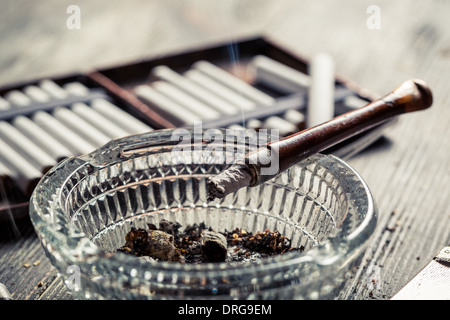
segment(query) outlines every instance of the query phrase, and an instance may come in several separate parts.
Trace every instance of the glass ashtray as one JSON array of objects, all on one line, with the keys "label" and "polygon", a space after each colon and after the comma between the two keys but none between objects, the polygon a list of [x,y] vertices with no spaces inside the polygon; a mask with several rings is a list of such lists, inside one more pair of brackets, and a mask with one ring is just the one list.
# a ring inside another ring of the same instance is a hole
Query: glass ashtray
[{"label": "glass ashtray", "polygon": [[[254,139],[231,139],[229,130],[210,130],[168,129],[130,136],[114,140],[90,154],[66,159],[47,172],[35,189],[30,201],[30,216],[46,254],[57,269],[75,298],[82,299],[335,299],[354,268],[359,262],[376,225],[376,208],[369,189],[357,172],[339,158],[329,155],[314,155],[260,186],[242,189],[221,199],[207,201],[207,179],[231,166],[237,153],[242,154],[254,147]],[[127,233],[133,228],[147,228],[148,224],[156,225],[162,220],[179,223],[181,228],[203,222],[218,232],[240,228],[253,233],[274,229],[291,240],[291,247],[303,247],[304,251],[294,251],[245,262],[212,262],[197,264],[162,261],[148,261],[117,250],[124,245]]]}]

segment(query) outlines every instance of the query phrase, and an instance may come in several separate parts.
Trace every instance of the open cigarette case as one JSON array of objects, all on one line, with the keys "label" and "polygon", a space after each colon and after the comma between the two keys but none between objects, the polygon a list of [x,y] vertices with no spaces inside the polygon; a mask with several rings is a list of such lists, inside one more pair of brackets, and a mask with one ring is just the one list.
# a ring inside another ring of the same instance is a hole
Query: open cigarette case
[{"label": "open cigarette case", "polygon": [[[307,117],[308,91],[308,60],[267,38],[258,36],[239,40],[232,43],[221,43],[104,69],[97,69],[89,72],[36,80],[4,86],[0,90],[0,222],[10,219],[17,219],[28,216],[28,201],[34,187],[44,173],[63,158],[87,153],[100,147],[111,139],[152,130],[190,126],[200,120],[203,128],[278,129],[281,137],[304,129]],[[334,116],[339,115],[368,103],[378,97],[345,78],[335,74],[334,93]],[[384,128],[394,121],[390,121],[324,151],[346,159],[360,151],[382,136]]]}]

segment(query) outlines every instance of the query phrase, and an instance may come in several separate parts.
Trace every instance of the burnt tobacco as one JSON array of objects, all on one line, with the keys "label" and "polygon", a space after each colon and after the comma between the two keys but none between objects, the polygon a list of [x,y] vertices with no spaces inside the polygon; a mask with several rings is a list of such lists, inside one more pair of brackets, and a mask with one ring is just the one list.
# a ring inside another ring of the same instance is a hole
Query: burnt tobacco
[{"label": "burnt tobacco", "polygon": [[203,223],[188,226],[181,232],[179,223],[162,220],[157,228],[154,224],[148,224],[148,229],[141,229],[132,228],[125,237],[125,245],[117,251],[139,256],[161,261],[173,261],[185,263],[224,262],[237,262],[252,261],[262,258],[282,254],[294,250],[303,252],[304,247],[292,248],[290,239],[282,235],[277,231],[271,231],[267,229],[261,232],[252,233],[240,228],[235,229],[231,231],[217,232]]}]

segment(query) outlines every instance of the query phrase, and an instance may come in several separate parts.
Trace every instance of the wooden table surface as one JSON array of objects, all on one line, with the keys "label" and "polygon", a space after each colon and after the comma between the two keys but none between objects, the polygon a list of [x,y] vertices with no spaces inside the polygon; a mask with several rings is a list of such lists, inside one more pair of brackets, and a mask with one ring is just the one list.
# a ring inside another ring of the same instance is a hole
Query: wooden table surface
[{"label": "wooden table surface", "polygon": [[[370,187],[379,208],[378,226],[356,275],[348,281],[338,299],[389,299],[426,265],[441,248],[450,244],[450,171],[448,167],[450,156],[450,26],[450,1],[360,1],[328,1],[213,0],[56,1],[1,0],[0,5],[0,86],[15,82],[124,63],[207,44],[228,41],[247,35],[262,34],[269,36],[293,51],[309,57],[318,52],[327,52],[335,58],[337,72],[373,92],[385,94],[408,78],[421,78],[429,84],[434,94],[434,104],[428,111],[402,116],[397,124],[386,131],[385,138],[348,161],[361,175]],[[4,283],[15,299],[71,299],[71,295],[45,255],[30,223],[12,221],[0,227],[0,282]],[[81,8],[81,29],[68,30],[66,9],[73,3]],[[370,5],[377,5],[380,13],[379,29],[369,29],[372,12],[367,12]]]}]

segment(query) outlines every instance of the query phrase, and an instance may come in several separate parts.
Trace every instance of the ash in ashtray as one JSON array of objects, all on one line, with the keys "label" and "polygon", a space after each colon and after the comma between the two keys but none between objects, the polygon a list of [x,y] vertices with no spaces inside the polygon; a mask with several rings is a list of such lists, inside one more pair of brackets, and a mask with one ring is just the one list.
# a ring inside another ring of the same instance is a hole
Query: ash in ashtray
[{"label": "ash in ashtray", "polygon": [[266,257],[282,254],[293,250],[304,251],[304,247],[292,248],[290,240],[276,231],[265,230],[261,232],[252,233],[238,228],[231,231],[217,232],[203,223],[188,226],[180,232],[181,224],[162,220],[157,228],[154,224],[148,224],[148,229],[133,229],[126,235],[125,244],[119,251],[142,257],[165,261],[175,261],[185,263],[224,262],[238,262],[256,260]]}]

